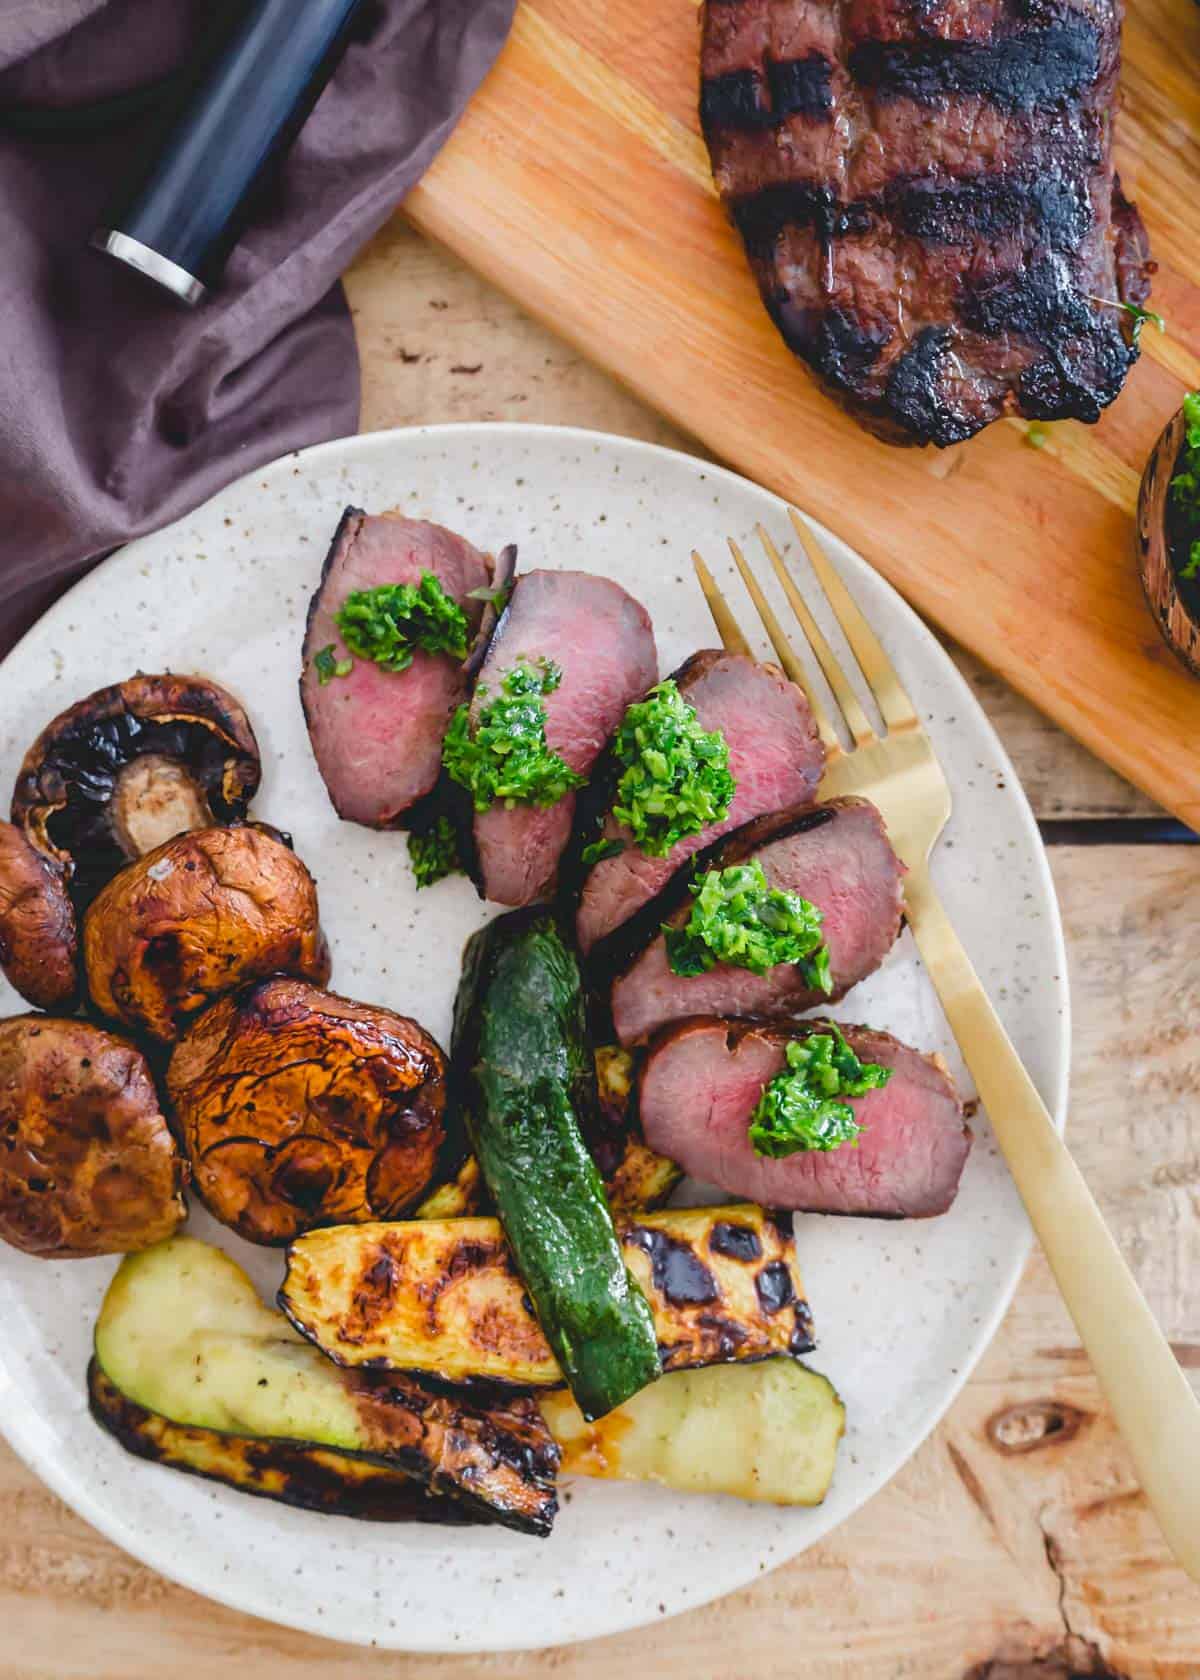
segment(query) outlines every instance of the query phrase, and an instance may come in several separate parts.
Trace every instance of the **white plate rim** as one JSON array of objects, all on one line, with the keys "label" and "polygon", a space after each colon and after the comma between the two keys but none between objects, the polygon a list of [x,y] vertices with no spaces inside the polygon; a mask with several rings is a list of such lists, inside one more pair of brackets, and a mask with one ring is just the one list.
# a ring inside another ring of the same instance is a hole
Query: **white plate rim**
[{"label": "white plate rim", "polygon": [[[316,1616],[271,1616],[251,1589],[241,1590],[228,1577],[216,1582],[181,1559],[165,1558],[54,1462],[39,1454],[35,1419],[4,1405],[0,1407],[0,1432],[31,1472],[97,1531],[145,1566],[202,1597],[272,1625],[288,1626],[334,1643],[417,1654],[468,1655],[554,1648],[521,1638],[447,1643],[406,1635],[395,1641],[352,1628],[331,1629]],[[686,451],[593,428],[508,421],[470,421],[387,428],[355,434],[297,450],[248,471],[213,496],[297,470],[414,437],[469,437],[482,443],[498,434],[518,438],[549,434],[559,440],[628,452],[632,457],[679,460],[713,480],[748,488],[786,510],[787,501],[744,475]],[[1057,1076],[1053,1092],[1041,1092],[1060,1134],[1065,1129],[1072,1033],[1067,953],[1060,909],[1045,846],[1027,796],[1008,753],[979,702],[937,636],[886,578],[876,572],[895,614],[904,619],[947,681],[986,730],[1024,829],[1050,927],[1057,968]],[[829,1536],[878,1495],[925,1442],[962,1391],[1009,1309],[1034,1241],[1028,1222],[1012,1246],[1008,1275],[978,1325],[961,1362],[914,1427],[915,1438],[883,1460],[854,1512],[777,1558],[771,1573]],[[760,1579],[763,1571],[753,1559],[711,1592],[670,1605],[654,1622],[633,1611],[554,1643],[559,1647],[632,1631],[708,1605]],[[77,588],[161,540],[167,526],[116,549],[53,603],[7,654],[2,666],[35,632],[41,635],[65,618]],[[816,529],[874,573],[875,569],[833,531],[814,519]],[[11,1402],[14,1386],[0,1366],[0,1395]],[[202,504],[179,517],[181,522],[203,510]]]}]

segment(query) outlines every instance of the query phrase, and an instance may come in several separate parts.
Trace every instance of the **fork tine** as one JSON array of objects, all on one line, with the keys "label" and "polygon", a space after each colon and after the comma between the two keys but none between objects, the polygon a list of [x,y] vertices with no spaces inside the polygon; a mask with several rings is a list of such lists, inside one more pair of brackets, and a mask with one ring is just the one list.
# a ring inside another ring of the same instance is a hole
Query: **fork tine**
[{"label": "fork tine", "polygon": [[875,740],[876,734],[841,666],[788,571],[768,532],[760,523],[756,528],[758,537],[842,712],[856,745],[863,746]]},{"label": "fork tine", "polygon": [[813,691],[804,667],[796,655],[763,593],[740,548],[733,538],[727,538],[729,548],[765,629],[786,674],[806,695],[822,740],[828,752],[841,750],[835,729],[822,702]]},{"label": "fork tine", "polygon": [[751,649],[706,564],[697,550],[692,553],[693,565],[703,594],[723,645],[728,652],[747,657],[754,658]]},{"label": "fork tine", "polygon": [[797,509],[791,507],[788,511],[795,532],[803,546],[889,730],[909,728],[919,723],[915,709],[895,670],[874,633],[820,544]]}]

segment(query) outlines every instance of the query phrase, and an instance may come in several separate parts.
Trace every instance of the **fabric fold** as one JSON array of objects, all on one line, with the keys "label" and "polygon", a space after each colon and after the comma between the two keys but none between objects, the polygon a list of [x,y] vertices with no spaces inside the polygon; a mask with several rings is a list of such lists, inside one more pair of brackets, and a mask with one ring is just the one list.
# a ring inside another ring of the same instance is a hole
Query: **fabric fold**
[{"label": "fabric fold", "polygon": [[222,285],[194,312],[88,248],[88,236],[159,130],[161,112],[137,93],[143,83],[155,90],[196,51],[213,10],[211,0],[28,0],[0,9],[0,553],[0,654],[64,587],[115,546],[182,516],[239,475],[294,449],[356,430],[360,380],[352,326],[338,276],[432,161],[499,51],[510,26],[516,0],[379,0],[365,7],[349,50],[233,253]]}]

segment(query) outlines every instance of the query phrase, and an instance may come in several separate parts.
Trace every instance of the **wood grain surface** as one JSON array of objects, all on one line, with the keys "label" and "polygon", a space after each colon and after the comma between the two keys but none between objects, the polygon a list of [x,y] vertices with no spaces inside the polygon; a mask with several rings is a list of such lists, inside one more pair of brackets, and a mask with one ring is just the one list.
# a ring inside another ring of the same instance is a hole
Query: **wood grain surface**
[{"label": "wood grain surface", "polygon": [[820,393],[782,345],[760,305],[737,239],[721,215],[697,127],[697,6],[689,0],[534,0],[520,5],[509,45],[450,143],[406,205],[411,217],[728,462],[787,495],[834,527],[899,585],[917,606],[1136,784],[1191,823],[1200,826],[1200,758],[1193,745],[1200,691],[1163,646],[1142,601],[1133,555],[1133,515],[1140,472],[1155,437],[1189,385],[1200,384],[1200,290],[1194,267],[1200,244],[1200,87],[1193,72],[1200,50],[1200,12],[1191,0],[1132,0],[1117,151],[1123,181],[1145,216],[1159,268],[1153,302],[1168,320],[1169,335],[1143,334],[1144,355],[1122,396],[1096,428],[1060,422],[1040,451],[1028,447],[1024,422],[1006,421],[950,451],[896,449],[872,440]]},{"label": "wood grain surface", "polygon": [[[1166,1558],[1043,1261],[1035,1254],[1002,1330],[945,1421],[902,1473],[831,1540],[730,1598],[637,1634],[522,1657],[428,1658],[360,1651],[273,1627],[216,1607],[135,1563],[91,1531],[0,1446],[0,1680],[244,1680],[509,1680],[617,1680],[901,1680],[1067,1680],[1071,1674],[1133,1680],[1196,1680],[1200,1673],[1200,1594]],[[1200,1058],[1192,1030],[1200,1005],[1200,848],[1055,847],[1050,856],[1066,922],[1075,1026],[1071,1136],[1078,1158],[1189,1371],[1200,1372]],[[512,417],[599,427],[684,447],[695,446],[450,256],[393,221],[348,277],[364,364],[364,426]],[[967,655],[959,654],[1042,817],[1148,817],[1155,809]]]}]

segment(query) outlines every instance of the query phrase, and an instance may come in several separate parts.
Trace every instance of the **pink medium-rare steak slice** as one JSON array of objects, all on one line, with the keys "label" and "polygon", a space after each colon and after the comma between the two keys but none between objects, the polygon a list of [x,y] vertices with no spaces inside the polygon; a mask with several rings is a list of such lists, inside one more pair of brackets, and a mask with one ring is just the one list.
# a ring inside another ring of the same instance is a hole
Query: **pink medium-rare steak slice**
[{"label": "pink medium-rare steak slice", "polygon": [[857,420],[888,441],[951,445],[1006,413],[1094,421],[1119,392],[1138,351],[1121,305],[1143,303],[1150,270],[1144,229],[1113,171],[1112,148],[1122,0],[710,0],[704,14],[701,115],[718,189],[746,247],[764,302],[787,344]]},{"label": "pink medium-rare steak slice", "polygon": [[[499,689],[505,674],[520,662],[553,661],[561,671],[561,684],[545,696],[547,744],[577,773],[586,777],[629,704],[655,683],[658,658],[649,614],[623,587],[604,577],[577,571],[534,570],[519,575],[481,670],[472,706],[475,715]],[[576,800],[570,792],[551,807],[495,805],[474,817],[474,836],[481,887],[486,899],[520,907],[547,896],[555,887],[560,858],[570,838]]]},{"label": "pink medium-rare steak slice", "polygon": [[704,1018],[672,1028],[653,1044],[640,1075],[640,1116],[649,1147],[677,1162],[686,1173],[731,1194],[777,1209],[884,1217],[926,1217],[946,1212],[955,1196],[972,1140],[956,1088],[940,1059],[917,1052],[885,1033],[851,1025],[840,1028],[858,1057],[893,1070],[887,1085],[848,1101],[864,1130],[856,1144],[827,1151],[802,1151],[781,1159],[760,1157],[747,1136],[750,1116],[767,1082],[784,1069],[787,1042],[823,1030],[824,1022],[812,1022],[791,1030]]},{"label": "pink medium-rare steak slice", "polygon": [[314,756],[335,809],[342,818],[373,828],[393,828],[413,805],[432,790],[440,774],[442,743],[451,715],[467,693],[462,666],[448,655],[415,650],[409,669],[390,673],[368,659],[356,658],[350,674],[321,683],[313,660],[322,649],[332,646],[338,658],[346,654],[335,620],[349,593],[390,584],[416,583],[429,570],[464,611],[473,634],[483,614],[483,602],[470,600],[470,592],[489,585],[492,571],[486,558],[465,539],[440,526],[390,513],[373,517],[349,507],[339,523],[309,609],[304,645],[300,692]]},{"label": "pink medium-rare steak slice", "polygon": [[665,858],[649,857],[639,850],[630,831],[609,813],[602,830],[602,838],[624,842],[624,851],[595,863],[583,883],[577,917],[577,933],[581,950],[588,953],[661,891],[674,872],[696,852],[753,818],[800,804],[813,798],[823,770],[825,754],[806,696],[777,667],[717,650],[703,650],[693,655],[674,675],[680,694],[695,710],[701,727],[724,735],[736,791],[726,818],[679,842]]},{"label": "pink medium-rare steak slice", "polygon": [[[665,940],[659,933],[614,984],[610,1000],[617,1038],[625,1045],[641,1042],[668,1023],[698,1014],[788,1020],[838,998],[879,966],[897,937],[901,923],[903,866],[891,848],[880,812],[865,800],[847,798],[801,807],[749,823],[701,855],[699,868],[723,867],[757,858],[771,887],[795,892],[823,911],[823,937],[829,951],[833,990],[829,995],[809,987],[798,964],[779,964],[762,975],[722,962],[700,976],[677,976],[669,969]],[[690,914],[690,898],[667,917],[672,925],[682,925]]]}]

